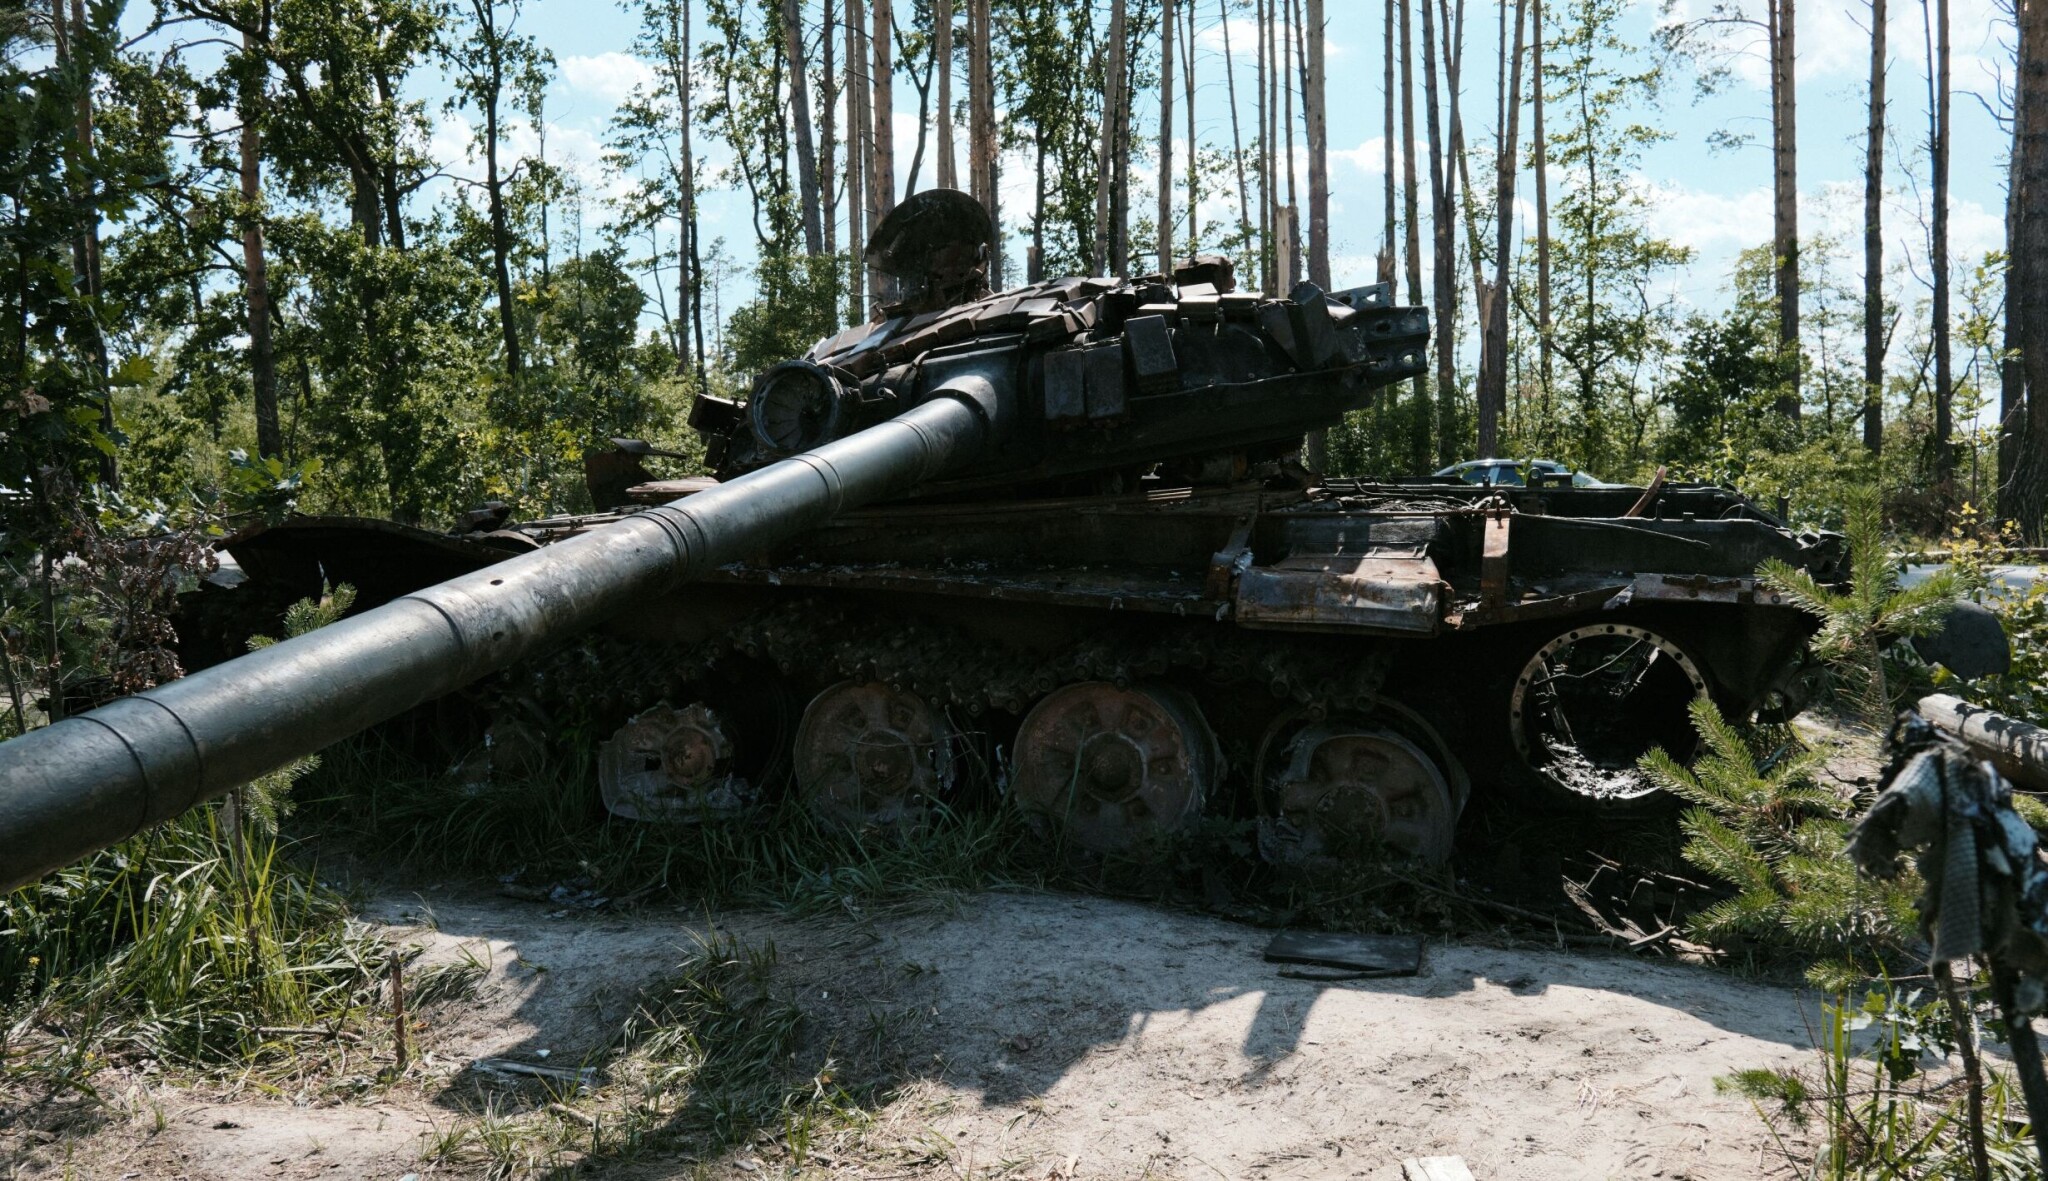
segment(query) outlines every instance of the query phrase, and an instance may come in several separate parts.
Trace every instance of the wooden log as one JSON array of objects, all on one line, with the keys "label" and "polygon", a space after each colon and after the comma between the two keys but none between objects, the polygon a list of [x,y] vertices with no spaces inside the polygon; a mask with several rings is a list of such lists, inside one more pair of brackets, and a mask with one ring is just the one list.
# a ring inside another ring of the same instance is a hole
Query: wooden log
[{"label": "wooden log", "polygon": [[1964,701],[1952,695],[1938,694],[1922,698],[1918,705],[1919,713],[1935,726],[1957,737],[1974,755],[1988,761],[2015,786],[2034,792],[2048,792],[2048,730]]}]

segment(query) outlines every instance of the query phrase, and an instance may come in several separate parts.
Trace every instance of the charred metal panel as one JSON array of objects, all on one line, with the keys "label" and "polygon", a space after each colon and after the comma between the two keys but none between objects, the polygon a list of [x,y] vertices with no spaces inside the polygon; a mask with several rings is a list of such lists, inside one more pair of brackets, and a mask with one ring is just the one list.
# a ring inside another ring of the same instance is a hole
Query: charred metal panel
[{"label": "charred metal panel", "polygon": [[1393,558],[1334,554],[1292,556],[1274,566],[1249,568],[1238,579],[1236,616],[1243,626],[1260,628],[1355,629],[1416,635],[1433,635],[1439,624],[1442,583],[1435,564],[1427,558]]}]

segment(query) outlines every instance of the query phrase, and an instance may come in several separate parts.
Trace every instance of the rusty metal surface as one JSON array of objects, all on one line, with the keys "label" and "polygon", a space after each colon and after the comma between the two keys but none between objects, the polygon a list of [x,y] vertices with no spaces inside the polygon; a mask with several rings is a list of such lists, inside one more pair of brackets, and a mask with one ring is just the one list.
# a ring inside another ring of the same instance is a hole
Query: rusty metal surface
[{"label": "rusty metal surface", "polygon": [[751,786],[733,772],[734,744],[724,717],[704,703],[691,703],[681,708],[658,705],[633,717],[599,748],[597,770],[602,800],[610,813],[628,820],[682,821],[735,812],[752,800]]},{"label": "rusty metal surface", "polygon": [[1436,564],[1427,557],[1397,558],[1334,554],[1309,554],[1289,557],[1270,567],[1250,567],[1239,576],[1235,617],[1246,627],[1271,628],[1349,629],[1403,635],[1432,636],[1439,627],[1442,583]]},{"label": "rusty metal surface", "polygon": [[1019,807],[1052,827],[1060,840],[1087,851],[1143,857],[1160,852],[1164,841],[1192,824],[1215,787],[1221,760],[1215,737],[1192,698],[1181,690],[1161,685],[1121,688],[1109,682],[1082,682],[1054,690],[1027,714],[1017,734],[1011,791]]},{"label": "rusty metal surface", "polygon": [[825,824],[846,828],[913,828],[929,817],[933,806],[946,800],[956,781],[955,731],[944,715],[916,694],[879,682],[843,681],[824,690],[806,707],[795,742],[795,770],[800,796],[807,810]]},{"label": "rusty metal surface", "polygon": [[1286,766],[1268,787],[1274,823],[1263,846],[1284,860],[1358,859],[1384,850],[1425,864],[1441,864],[1449,859],[1460,809],[1444,771],[1416,743],[1390,730],[1341,722],[1316,722],[1300,727],[1285,743]]}]

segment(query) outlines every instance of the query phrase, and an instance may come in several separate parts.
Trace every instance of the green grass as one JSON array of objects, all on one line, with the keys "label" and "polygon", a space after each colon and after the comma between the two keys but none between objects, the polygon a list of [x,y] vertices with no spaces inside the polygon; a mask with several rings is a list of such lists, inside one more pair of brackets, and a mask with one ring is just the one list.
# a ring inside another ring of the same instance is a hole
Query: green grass
[{"label": "green grass", "polygon": [[[1790,1175],[1810,1181],[1879,1181],[1898,1177],[1921,1181],[1970,1181],[1974,1176],[1966,1119],[1967,1097],[1960,1076],[1937,1069],[1954,1054],[1956,1033],[1945,1006],[1921,992],[1886,983],[1869,991],[1860,1007],[1844,995],[1826,1007],[1821,1027],[1813,1032],[1816,1058],[1806,1070],[1752,1069],[1716,1080],[1716,1089],[1748,1098],[1770,1130],[1777,1156]],[[1985,1156],[1993,1181],[2024,1181],[2041,1175],[2017,1081],[2007,1072],[1988,1068],[1984,1091]]]},{"label": "green grass", "polygon": [[249,825],[237,857],[221,827],[223,808],[210,805],[0,898],[0,978],[12,986],[0,1000],[0,1059],[11,1069],[56,1054],[81,1071],[104,1059],[151,1059],[198,1068],[294,1057],[307,1037],[300,1030],[338,1030],[352,1023],[376,1000],[382,945],[353,923],[344,900],[286,858],[286,845]]}]

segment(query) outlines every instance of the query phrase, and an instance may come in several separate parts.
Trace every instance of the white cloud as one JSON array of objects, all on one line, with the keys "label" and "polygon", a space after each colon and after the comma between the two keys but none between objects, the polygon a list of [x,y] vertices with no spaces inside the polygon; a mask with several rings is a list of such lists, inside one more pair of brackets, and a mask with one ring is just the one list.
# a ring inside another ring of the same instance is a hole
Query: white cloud
[{"label": "white cloud", "polygon": [[631,55],[615,50],[593,55],[572,55],[561,58],[559,62],[562,78],[571,89],[588,93],[615,105],[629,96],[635,87],[651,85],[655,78],[648,64]]}]

